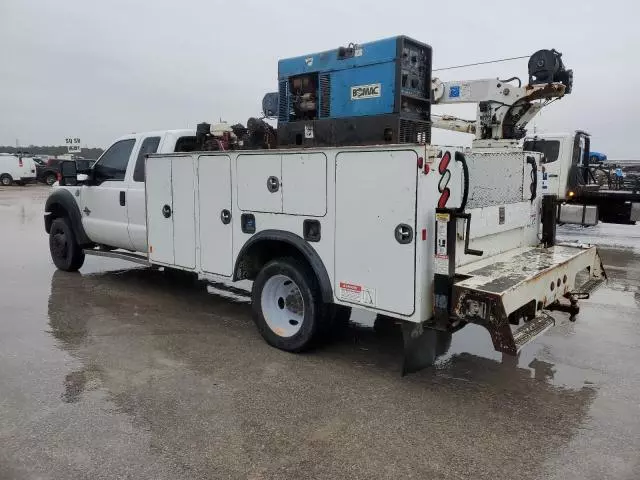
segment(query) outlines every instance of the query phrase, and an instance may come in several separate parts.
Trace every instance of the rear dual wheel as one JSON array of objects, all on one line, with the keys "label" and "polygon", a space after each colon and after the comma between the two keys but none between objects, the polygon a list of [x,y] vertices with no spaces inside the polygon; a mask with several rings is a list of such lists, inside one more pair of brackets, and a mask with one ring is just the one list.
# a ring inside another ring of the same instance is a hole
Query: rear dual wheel
[{"label": "rear dual wheel", "polygon": [[253,319],[260,333],[269,344],[277,348],[292,352],[299,352],[312,347],[328,325],[327,318],[328,310],[322,300],[320,288],[314,273],[308,265],[296,258],[279,258],[271,261],[264,266],[254,281],[252,295]]}]

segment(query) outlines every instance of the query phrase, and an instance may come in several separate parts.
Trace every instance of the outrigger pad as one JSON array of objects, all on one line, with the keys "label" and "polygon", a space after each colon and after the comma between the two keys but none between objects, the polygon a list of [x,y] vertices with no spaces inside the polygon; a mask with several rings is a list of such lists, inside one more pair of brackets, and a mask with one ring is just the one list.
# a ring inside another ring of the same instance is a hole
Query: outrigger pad
[{"label": "outrigger pad", "polygon": [[419,371],[434,364],[437,357],[447,352],[450,348],[452,335],[450,332],[442,331],[426,327],[419,323],[402,322],[402,328],[404,348],[404,356],[402,370],[402,376]]}]

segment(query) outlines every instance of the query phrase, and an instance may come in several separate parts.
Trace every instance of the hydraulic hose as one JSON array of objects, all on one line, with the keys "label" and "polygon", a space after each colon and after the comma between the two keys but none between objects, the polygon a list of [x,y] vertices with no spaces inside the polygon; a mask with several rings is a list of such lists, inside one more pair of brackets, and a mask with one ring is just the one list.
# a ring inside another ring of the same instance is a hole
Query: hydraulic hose
[{"label": "hydraulic hose", "polygon": [[463,191],[462,200],[460,205],[457,209],[457,212],[462,213],[464,212],[467,203],[469,190],[469,172],[468,167],[465,156],[462,152],[456,151],[454,157],[455,161],[460,162],[462,166],[463,172]]},{"label": "hydraulic hose", "polygon": [[537,182],[538,178],[537,171],[537,165],[534,156],[527,156],[526,162],[532,165],[532,173],[531,171],[532,182],[530,188],[531,196],[530,200],[533,204],[533,201],[537,195]]}]

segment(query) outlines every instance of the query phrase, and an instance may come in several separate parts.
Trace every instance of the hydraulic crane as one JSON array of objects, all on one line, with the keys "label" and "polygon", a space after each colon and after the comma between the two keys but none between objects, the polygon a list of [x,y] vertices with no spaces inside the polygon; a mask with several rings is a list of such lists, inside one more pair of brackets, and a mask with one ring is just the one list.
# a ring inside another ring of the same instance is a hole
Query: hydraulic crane
[{"label": "hydraulic crane", "polygon": [[486,79],[444,82],[437,78],[432,78],[432,104],[444,104],[477,103],[476,120],[467,120],[447,115],[438,116],[432,115],[432,127],[473,134],[475,138],[473,144],[474,148],[496,146],[496,140],[518,141],[526,135],[526,126],[539,110],[551,102],[571,92],[573,80],[573,72],[565,68],[561,58],[562,54],[554,50],[539,50],[530,57],[528,64],[529,81],[525,87],[517,76],[507,79]]}]

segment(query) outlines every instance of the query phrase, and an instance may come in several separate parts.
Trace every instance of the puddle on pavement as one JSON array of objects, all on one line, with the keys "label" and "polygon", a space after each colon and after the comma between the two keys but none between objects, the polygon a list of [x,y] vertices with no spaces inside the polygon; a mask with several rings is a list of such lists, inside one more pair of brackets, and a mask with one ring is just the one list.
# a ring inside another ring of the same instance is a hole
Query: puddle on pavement
[{"label": "puddle on pavement", "polygon": [[[85,317],[90,309],[111,315],[108,298],[110,292],[133,297],[137,295],[170,296],[174,299],[170,305],[171,310],[180,311],[182,301],[196,314],[207,314],[208,299],[219,297],[222,309],[227,301],[229,305],[249,303],[249,282],[240,287],[216,283],[205,288],[196,288],[193,281],[177,282],[174,278],[169,279],[159,270],[140,268],[79,275],[57,272],[53,273],[49,310],[52,332],[63,348],[70,351],[86,345],[92,335]],[[438,379],[478,383],[496,383],[507,384],[514,381],[539,381],[555,387],[578,390],[595,383],[594,372],[552,363],[543,343],[534,342],[526,346],[517,358],[494,351],[488,332],[481,326],[469,325],[453,335],[433,367],[426,367],[425,375]],[[358,362],[377,365],[381,368],[397,369],[399,376],[403,353],[402,334],[398,326],[382,331],[374,331],[375,314],[360,310],[354,310],[348,328],[328,345],[316,352],[321,356],[338,355],[354,363],[354,368],[358,368]],[[76,401],[78,388],[83,389],[93,375],[73,374],[66,381],[66,401]],[[613,301],[632,304],[635,300],[632,292],[612,292],[620,297]],[[180,322],[177,327],[188,329],[190,325]],[[107,323],[101,328],[109,328]]]}]

